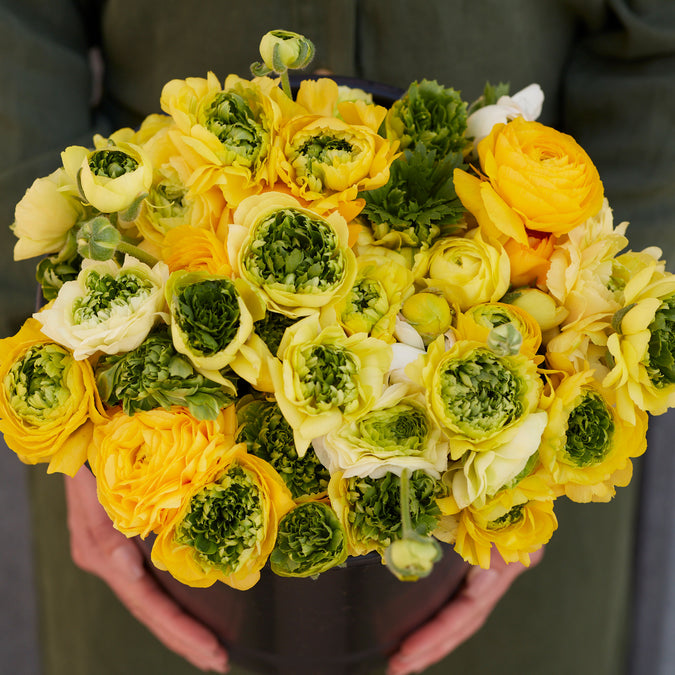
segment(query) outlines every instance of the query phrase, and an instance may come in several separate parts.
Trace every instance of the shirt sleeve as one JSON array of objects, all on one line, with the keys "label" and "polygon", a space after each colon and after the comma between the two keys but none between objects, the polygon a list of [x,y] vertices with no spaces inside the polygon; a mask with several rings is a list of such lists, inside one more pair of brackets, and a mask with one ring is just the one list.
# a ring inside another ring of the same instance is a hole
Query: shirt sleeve
[{"label": "shirt sleeve", "polygon": [[69,144],[91,141],[92,127],[92,74],[90,66],[90,43],[86,17],[77,4],[66,0],[0,0],[0,142],[3,158],[0,171],[0,337],[14,333],[34,309],[36,295],[35,260],[13,262],[13,248],[16,240],[10,229],[14,216],[14,207],[31,183],[38,177],[47,175],[60,164],[60,151]]},{"label": "shirt sleeve", "polygon": [[633,251],[652,245],[659,245],[671,271],[675,268],[675,99],[675,3],[670,0],[609,0],[605,2],[575,0],[583,7],[584,29],[571,54],[565,85],[562,115],[565,130],[574,136],[589,154],[600,172],[616,223],[630,221],[627,232]]}]

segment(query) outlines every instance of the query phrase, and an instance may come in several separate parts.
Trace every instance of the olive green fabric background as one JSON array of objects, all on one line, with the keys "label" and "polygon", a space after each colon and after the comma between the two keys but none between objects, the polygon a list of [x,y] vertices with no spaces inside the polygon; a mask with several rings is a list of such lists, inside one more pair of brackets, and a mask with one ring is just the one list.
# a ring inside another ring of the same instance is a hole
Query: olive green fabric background
[{"label": "olive green fabric background", "polygon": [[[675,207],[675,5],[671,0],[322,0],[245,0],[188,2],[135,0],[96,2],[57,0],[0,0],[0,238],[0,336],[15,332],[34,304],[34,261],[12,262],[13,238],[7,227],[12,221],[13,207],[33,179],[57,167],[59,151],[71,143],[91,144],[91,133],[136,124],[149,112],[158,112],[161,87],[168,79],[204,75],[212,69],[222,81],[230,71],[247,77],[249,63],[258,59],[257,42],[267,29],[283,28],[304,33],[316,43],[317,55],[312,67],[404,87],[413,79],[429,78],[459,89],[468,101],[480,94],[485,81],[510,81],[513,91],[538,81],[547,95],[541,120],[573,134],[597,164],[617,220],[630,220],[628,233],[634,249],[657,243],[670,261],[675,261],[675,240],[672,217]],[[637,481],[608,505],[573,505],[560,500],[559,526],[542,565],[521,577],[477,636],[429,673],[498,673],[617,675],[625,670],[638,485]],[[124,610],[100,581],[75,569],[68,554],[61,480],[36,467],[31,472],[45,675],[101,675],[129,673],[192,673],[192,669],[165,649]],[[105,63],[102,99],[92,81],[89,49],[96,45]]]}]

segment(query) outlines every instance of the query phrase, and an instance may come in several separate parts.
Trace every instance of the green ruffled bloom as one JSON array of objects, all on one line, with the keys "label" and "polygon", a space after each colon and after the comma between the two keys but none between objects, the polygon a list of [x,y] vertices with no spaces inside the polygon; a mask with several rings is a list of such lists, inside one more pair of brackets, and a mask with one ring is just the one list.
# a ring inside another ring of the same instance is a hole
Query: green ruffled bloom
[{"label": "green ruffled bloom", "polygon": [[428,149],[435,149],[439,159],[453,152],[462,152],[467,145],[465,134],[467,126],[467,104],[461,98],[458,92],[451,88],[446,88],[435,81],[424,80],[411,84],[403,97],[393,104],[385,120],[387,138],[399,140],[403,150],[420,143]]},{"label": "green ruffled bloom", "polygon": [[611,449],[613,444],[614,423],[612,414],[603,398],[598,393],[587,391],[569,415],[567,423],[566,442],[562,452],[562,460],[575,466],[582,467],[590,466],[600,463]]},{"label": "green ruffled bloom", "polygon": [[243,264],[253,281],[262,287],[271,286],[276,290],[291,293],[306,293],[323,292],[337,286],[343,279],[345,272],[345,262],[335,232],[320,218],[311,218],[307,213],[289,208],[284,208],[269,214],[257,227],[255,240],[251,244],[243,260]]},{"label": "green ruffled bloom", "polygon": [[248,452],[268,462],[283,479],[290,491],[294,500],[304,497],[324,494],[327,489],[330,474],[319,461],[311,446],[303,457],[299,457],[295,447],[293,431],[281,412],[276,402],[246,397],[237,404],[237,418],[239,425],[236,441],[246,443]]},{"label": "green ruffled bloom", "polygon": [[265,128],[260,112],[254,112],[244,97],[234,90],[216,93],[212,100],[200,111],[199,120],[203,126],[216,136],[222,145],[222,163],[227,166],[245,166],[255,173],[269,155],[270,141],[269,131]]},{"label": "green ruffled bloom", "polygon": [[290,326],[295,323],[296,319],[288,317],[282,314],[276,312],[268,311],[262,320],[255,322],[255,332],[261,338],[268,348],[272,355],[276,355],[285,331]]},{"label": "green ruffled bloom", "polygon": [[188,284],[177,290],[171,310],[190,350],[201,356],[210,356],[222,350],[230,344],[236,335],[239,325],[240,311],[235,286],[228,278],[210,279]]},{"label": "green ruffled bloom", "polygon": [[646,367],[651,381],[656,387],[662,388],[675,383],[675,295],[664,299],[661,306],[656,313],[654,319],[649,328],[651,334],[649,342],[649,359]]},{"label": "green ruffled bloom", "polygon": [[176,351],[168,329],[150,334],[138,348],[124,354],[105,356],[96,365],[96,383],[102,399],[109,406],[122,405],[125,413],[131,415],[140,410],[150,410],[161,406],[167,410],[174,405],[187,407],[196,419],[216,419],[221,409],[233,403],[237,391],[233,382],[230,387],[211,381],[196,371],[190,361]]},{"label": "green ruffled bloom", "polygon": [[394,246],[430,247],[438,238],[451,235],[456,232],[465,210],[455,191],[453,179],[453,170],[464,167],[462,152],[451,152],[445,156],[418,143],[413,149],[408,149],[391,165],[389,181],[380,188],[362,192],[358,195],[366,200],[362,215],[372,230],[375,241]]},{"label": "green ruffled bloom", "polygon": [[219,568],[227,575],[236,572],[255,549],[264,536],[264,520],[260,497],[260,492],[255,480],[241,467],[235,465],[226,471],[218,483],[202,489],[192,498],[189,509],[182,521],[176,528],[174,539],[176,543],[190,546],[195,549],[197,557],[207,565]]},{"label": "green ruffled bloom", "polygon": [[325,503],[312,501],[301,504],[285,515],[280,522],[277,537],[276,545],[270,557],[271,569],[277,575],[287,577],[315,577],[334,566],[344,563],[348,555],[344,530],[333,510]]},{"label": "green ruffled bloom", "polygon": [[[392,473],[388,473],[382,478],[347,478],[347,503],[350,540],[355,540],[381,553],[394,541],[402,537],[402,525],[400,487],[400,477]],[[440,510],[436,502],[437,498],[445,495],[445,489],[441,481],[435,479],[422,471],[415,471],[410,477],[409,509],[411,525],[414,531],[423,536],[430,534],[436,526],[440,515]]]},{"label": "green ruffled bloom", "polygon": [[83,258],[77,251],[75,232],[72,228],[68,235],[66,243],[59,252],[41,259],[36,268],[36,279],[41,286],[44,299],[48,302],[56,298],[61,287],[65,283],[76,279],[80,271]]}]

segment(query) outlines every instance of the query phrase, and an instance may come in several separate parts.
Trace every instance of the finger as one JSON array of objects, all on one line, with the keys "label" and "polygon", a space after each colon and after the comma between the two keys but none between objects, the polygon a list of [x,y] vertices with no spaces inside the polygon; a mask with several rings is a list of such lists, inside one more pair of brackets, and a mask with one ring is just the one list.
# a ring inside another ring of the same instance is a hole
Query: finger
[{"label": "finger", "polygon": [[227,652],[211,631],[184,612],[163,590],[152,577],[146,574],[143,579],[134,584],[120,584],[114,581],[111,586],[131,613],[140,621],[145,624],[162,643],[202,670],[213,670],[226,673],[228,662]]}]

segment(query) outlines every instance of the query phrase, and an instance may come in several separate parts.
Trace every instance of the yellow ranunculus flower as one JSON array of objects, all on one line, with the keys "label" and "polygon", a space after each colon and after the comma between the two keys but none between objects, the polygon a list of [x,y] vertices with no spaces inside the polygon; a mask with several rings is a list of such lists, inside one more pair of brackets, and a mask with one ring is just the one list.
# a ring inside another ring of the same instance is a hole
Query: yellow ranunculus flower
[{"label": "yellow ranunculus flower", "polygon": [[[347,101],[337,104],[338,88],[336,83],[323,77],[312,91],[311,107],[321,109],[322,114],[308,114],[295,117],[286,122],[280,130],[275,149],[275,167],[281,180],[287,185],[293,194],[311,204],[311,208],[321,213],[334,210],[342,203],[355,201],[359,191],[375,189],[385,184],[389,178],[389,168],[396,155],[397,143],[389,141],[377,133],[386,112],[385,108],[360,101]],[[322,106],[316,99],[317,89],[326,98]],[[310,97],[307,92],[300,91],[298,98],[299,103]],[[332,116],[336,103],[340,117]]]},{"label": "yellow ranunculus flower", "polygon": [[279,475],[267,462],[247,453],[245,444],[239,444],[226,454],[217,471],[208,481],[191,487],[182,498],[182,505],[175,515],[160,531],[152,549],[152,561],[159,569],[167,570],[181,583],[195,587],[209,587],[218,580],[238,590],[247,590],[257,583],[260,573],[274,547],[280,519],[295,505],[288,489]]},{"label": "yellow ranunculus flower", "polygon": [[587,154],[572,137],[537,122],[517,118],[508,123],[495,125],[489,135],[478,144],[478,153],[482,171],[488,179],[490,187],[517,216],[526,229],[559,235],[572,229],[599,212],[603,204],[604,190],[596,168]]},{"label": "yellow ranunculus flower", "polygon": [[204,192],[217,184],[222,190],[229,205],[236,206],[247,196],[257,193],[275,182],[274,170],[270,160],[270,152],[276,130],[283,116],[296,108],[295,104],[283,94],[273,79],[265,77],[246,80],[230,74],[223,87],[213,73],[208,73],[207,78],[190,78],[170,81],[163,88],[160,101],[163,110],[175,120],[177,129],[171,132],[172,140],[192,169],[189,185],[193,194]]},{"label": "yellow ranunculus flower", "polygon": [[107,140],[99,136],[94,137],[95,147],[93,151],[81,146],[69,146],[61,155],[64,168],[71,181],[80,185],[84,199],[96,209],[104,213],[111,213],[125,210],[139,197],[149,190],[152,182],[153,168],[143,148],[136,144],[122,140],[116,141],[115,138],[124,139],[127,135],[121,131]]},{"label": "yellow ranunculus flower", "polygon": [[265,297],[268,309],[295,318],[317,313],[319,309],[341,298],[348,293],[356,277],[357,267],[356,257],[349,246],[349,229],[345,219],[336,212],[325,217],[305,208],[291,195],[279,192],[269,192],[246,199],[234,213],[234,223],[228,228],[227,249],[235,276],[242,277],[261,290]]},{"label": "yellow ranunculus flower", "polygon": [[165,296],[169,307],[171,331],[174,347],[178,352],[187,356],[197,371],[212,380],[228,385],[229,381],[219,372],[227,366],[255,386],[263,366],[263,360],[254,331],[254,323],[265,317],[265,305],[261,294],[245,280],[240,278],[234,279],[201,271],[177,271],[170,275],[165,288]]},{"label": "yellow ranunculus flower", "polygon": [[300,34],[291,31],[281,30],[272,30],[264,34],[259,45],[259,51],[264,64],[272,72],[281,72],[286,69],[298,69],[303,68],[310,63],[314,55],[314,47],[311,41]]},{"label": "yellow ranunculus flower", "polygon": [[494,328],[507,323],[513,324],[520,334],[523,340],[520,351],[536,361],[542,338],[541,329],[538,323],[530,313],[516,305],[497,302],[476,304],[456,316],[456,325],[455,332],[458,339],[463,340],[471,340],[487,343],[490,331]]},{"label": "yellow ranunculus flower", "polygon": [[499,355],[488,348],[484,343],[467,340],[458,341],[446,351],[442,335],[430,345],[426,353],[406,367],[405,371],[412,381],[424,389],[430,411],[449,438],[451,458],[456,461],[468,450],[485,451],[502,446],[516,436],[524,420],[537,409],[543,385],[535,363],[526,355]]},{"label": "yellow ranunculus flower", "polygon": [[390,343],[395,341],[394,332],[397,315],[405,298],[413,292],[413,277],[410,270],[383,256],[365,255],[357,257],[357,276],[349,293],[329,308],[335,312],[337,320],[348,334],[363,332]]},{"label": "yellow ranunculus flower", "polygon": [[150,115],[144,122],[135,138],[149,137],[143,142],[137,141],[143,147],[154,168],[152,184],[134,223],[144,240],[143,247],[157,257],[161,254],[165,237],[175,228],[188,224],[192,227],[216,232],[223,219],[227,219],[228,212],[222,190],[217,185],[196,194],[191,194],[188,186],[192,173],[192,169],[185,158],[181,156],[174,142],[176,125],[172,118],[161,115]]},{"label": "yellow ranunculus flower", "polygon": [[419,269],[418,273],[425,275],[422,281],[431,289],[441,291],[449,302],[457,304],[462,311],[475,304],[500,300],[508,289],[510,276],[510,265],[508,256],[500,244],[493,245],[486,242],[476,229],[462,237],[446,237],[436,242],[429,251],[426,269]]},{"label": "yellow ranunculus flower", "polygon": [[555,249],[551,257],[551,264],[546,277],[546,286],[549,292],[569,312],[564,323],[572,323],[584,317],[605,312],[614,313],[620,308],[616,294],[610,287],[615,265],[614,258],[618,252],[627,246],[628,241],[624,234],[628,223],[623,223],[614,228],[611,210],[606,200],[600,212],[558,239]]},{"label": "yellow ranunculus flower", "polygon": [[555,393],[547,409],[549,421],[543,436],[540,451],[541,462],[552,476],[557,494],[563,494],[576,502],[609,501],[615,494],[615,486],[627,486],[632,476],[632,465],[631,458],[640,456],[646,448],[647,415],[641,411],[636,411],[635,424],[629,424],[619,417],[612,403],[611,392],[601,390],[594,380],[592,371],[586,370],[564,378],[555,389]]},{"label": "yellow ranunculus flower", "polygon": [[89,361],[76,361],[70,352],[54,343],[41,333],[39,323],[30,317],[16,335],[0,340],[0,430],[9,448],[13,450],[23,462],[28,464],[49,463],[47,473],[60,472],[73,476],[84,463],[95,425],[103,423],[107,417],[98,394],[92,369]]},{"label": "yellow ranunculus flower", "polygon": [[177,226],[168,232],[162,242],[161,257],[167,264],[171,273],[179,270],[194,271],[203,271],[213,274],[229,276],[232,272],[224,243],[210,230],[198,228],[186,224]]},{"label": "yellow ranunculus flower", "polygon": [[15,218],[11,228],[18,240],[14,248],[14,260],[22,260],[59,251],[66,242],[68,232],[76,223],[83,211],[82,204],[64,189],[69,184],[64,169],[58,169],[47,177],[39,178],[33,182],[15,208]]},{"label": "yellow ranunculus flower", "polygon": [[611,316],[604,314],[599,314],[580,319],[572,323],[565,325],[559,333],[548,340],[546,344],[546,362],[550,368],[570,374],[590,368],[594,369],[597,377],[601,378],[601,373],[606,373],[607,369],[603,362],[605,356]]},{"label": "yellow ranunculus flower", "polygon": [[549,541],[558,524],[553,508],[554,500],[546,481],[536,474],[523,479],[515,488],[502,491],[480,508],[467,507],[459,512],[455,543],[456,552],[470,563],[489,569],[491,549],[494,545],[506,563],[519,562],[526,566],[530,564],[530,555]]},{"label": "yellow ranunculus flower", "polygon": [[401,308],[401,313],[406,322],[412,326],[421,336],[426,345],[450,329],[457,315],[457,309],[450,304],[444,296],[433,292],[422,291],[411,295],[406,299]]},{"label": "yellow ranunculus flower", "polygon": [[322,330],[317,317],[311,316],[297,322],[285,330],[278,352],[279,359],[270,360],[269,364],[277,402],[283,414],[293,429],[297,452],[302,458],[313,439],[338,428],[371,410],[383,391],[385,374],[389,368],[392,357],[391,345],[361,332],[348,337],[339,325],[332,325]]},{"label": "yellow ranunculus flower", "polygon": [[519,288],[508,294],[504,299],[509,305],[527,312],[536,322],[543,334],[560,325],[568,316],[568,311],[557,303],[554,297],[537,288]]},{"label": "yellow ranunculus flower", "polygon": [[169,410],[157,409],[136,412],[133,416],[127,416],[121,409],[114,413],[108,422],[97,426],[89,453],[89,464],[97,480],[98,498],[117,529],[128,537],[139,535],[144,537],[163,528],[181,507],[187,494],[193,487],[209,481],[227,460],[228,453],[233,446],[236,427],[236,417],[233,404],[222,411],[215,420],[197,420],[185,408],[173,407]]}]

